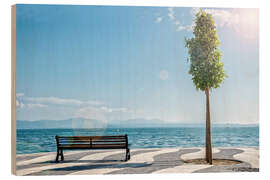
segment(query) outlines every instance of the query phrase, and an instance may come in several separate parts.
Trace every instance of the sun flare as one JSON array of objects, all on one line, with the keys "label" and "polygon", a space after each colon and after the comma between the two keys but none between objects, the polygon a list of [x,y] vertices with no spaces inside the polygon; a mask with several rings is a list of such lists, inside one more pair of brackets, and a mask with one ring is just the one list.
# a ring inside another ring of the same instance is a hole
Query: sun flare
[{"label": "sun flare", "polygon": [[258,30],[259,20],[259,11],[256,9],[240,9],[242,10],[238,10],[238,14],[239,20],[238,26],[235,28],[237,32],[246,38],[251,39],[253,39],[257,38],[259,29]]}]

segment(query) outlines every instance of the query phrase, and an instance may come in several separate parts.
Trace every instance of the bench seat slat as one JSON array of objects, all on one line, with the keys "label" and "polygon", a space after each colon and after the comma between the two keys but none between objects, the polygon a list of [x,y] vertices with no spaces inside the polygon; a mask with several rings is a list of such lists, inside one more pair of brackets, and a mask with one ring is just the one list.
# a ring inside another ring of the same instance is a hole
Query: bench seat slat
[{"label": "bench seat slat", "polygon": [[59,139],[80,139],[82,140],[87,139],[91,139],[89,138],[94,139],[125,139],[125,136],[58,136]]},{"label": "bench seat slat", "polygon": [[[62,140],[61,142],[60,140],[60,144],[73,143],[90,143],[90,141],[91,140],[85,141],[87,140],[82,141],[76,140]],[[114,140],[107,140],[109,141],[105,140],[92,140],[91,142],[94,143],[106,143],[117,142],[121,142],[125,143],[125,140],[118,140],[112,141]]]},{"label": "bench seat slat", "polygon": [[125,148],[126,146],[126,144],[91,144],[93,145],[87,144],[70,144],[66,145],[61,145],[58,147],[66,149],[72,148],[76,149],[74,148],[89,148],[87,149],[96,148]]},{"label": "bench seat slat", "polygon": [[57,136],[60,137],[66,137],[71,138],[69,137],[75,138],[88,137],[97,137],[95,138],[106,137],[104,138],[109,137],[125,137],[125,135],[116,135],[114,136]]},{"label": "bench seat slat", "polygon": [[88,140],[89,142],[90,139],[93,140],[124,140],[125,138],[89,138],[91,137],[85,138],[64,138],[60,137],[59,140],[74,140],[83,141],[87,141]]}]

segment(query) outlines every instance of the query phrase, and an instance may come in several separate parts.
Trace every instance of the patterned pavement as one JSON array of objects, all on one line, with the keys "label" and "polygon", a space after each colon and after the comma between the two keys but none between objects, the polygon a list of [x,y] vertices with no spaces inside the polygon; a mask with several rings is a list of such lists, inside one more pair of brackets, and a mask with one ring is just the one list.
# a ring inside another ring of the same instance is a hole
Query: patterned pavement
[{"label": "patterned pavement", "polygon": [[19,175],[75,175],[89,174],[137,174],[160,173],[194,173],[217,172],[259,172],[259,149],[255,147],[249,147],[247,148],[213,148],[213,159],[228,159],[241,161],[241,163],[233,165],[197,165],[183,162],[186,160],[191,159],[204,158],[204,148],[166,148],[144,149],[131,149],[131,159],[125,163],[125,150],[104,150],[74,151],[64,152],[65,162],[55,163],[56,152],[19,155],[16,156],[17,161],[16,165],[17,169],[16,174]]}]

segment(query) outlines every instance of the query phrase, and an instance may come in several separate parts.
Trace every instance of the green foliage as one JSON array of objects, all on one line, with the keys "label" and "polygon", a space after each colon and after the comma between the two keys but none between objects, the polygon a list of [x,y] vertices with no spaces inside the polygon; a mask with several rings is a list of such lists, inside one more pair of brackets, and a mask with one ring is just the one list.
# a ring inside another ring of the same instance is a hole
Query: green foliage
[{"label": "green foliage", "polygon": [[218,88],[226,76],[224,69],[224,65],[220,60],[222,55],[218,48],[220,44],[218,37],[216,27],[212,15],[207,13],[201,9],[196,15],[195,22],[195,26],[193,30],[194,37],[190,39],[185,39],[186,45],[188,49],[190,66],[189,74],[191,74],[193,82],[198,90],[199,89],[203,91],[207,88],[211,89],[212,88]]}]

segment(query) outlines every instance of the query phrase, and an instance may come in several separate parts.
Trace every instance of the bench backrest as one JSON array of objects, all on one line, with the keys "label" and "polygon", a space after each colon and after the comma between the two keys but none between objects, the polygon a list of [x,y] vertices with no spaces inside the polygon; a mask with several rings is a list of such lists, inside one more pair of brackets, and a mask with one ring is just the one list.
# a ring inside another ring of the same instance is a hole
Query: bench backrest
[{"label": "bench backrest", "polygon": [[128,142],[127,135],[119,135],[115,136],[57,136],[55,137],[56,139],[57,146],[70,145],[89,145],[89,149],[90,148],[95,145],[101,145],[105,144],[109,145],[123,145],[127,147],[128,146]]}]

